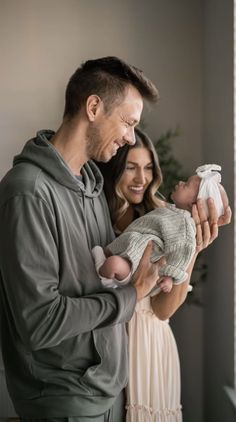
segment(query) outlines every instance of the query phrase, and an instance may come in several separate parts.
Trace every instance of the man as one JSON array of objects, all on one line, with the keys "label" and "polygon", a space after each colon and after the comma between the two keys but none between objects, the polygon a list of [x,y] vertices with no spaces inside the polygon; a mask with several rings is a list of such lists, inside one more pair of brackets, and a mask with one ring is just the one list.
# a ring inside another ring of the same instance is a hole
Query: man
[{"label": "man", "polygon": [[141,71],[114,57],[108,57],[100,59],[87,61],[74,73],[67,86],[65,109],[63,121],[57,132],[41,131],[26,144],[21,154],[14,158],[14,165],[2,181],[0,187],[0,275],[2,347],[8,388],[16,410],[22,420],[37,419],[87,421],[91,419],[98,421],[124,421],[124,399],[123,390],[127,382],[127,356],[125,323],[131,318],[137,299],[144,297],[155,284],[158,277],[158,266],[150,264],[151,245],[147,249],[133,281],[135,287],[129,285],[122,289],[104,289],[101,285],[94,266],[91,250],[95,245],[105,246],[114,238],[107,206],[102,190],[103,182],[100,172],[91,160],[107,161],[126,143],[135,143],[134,128],[139,122],[143,106],[143,100],[156,101],[158,94],[156,88]]},{"label": "man", "polygon": [[[134,144],[134,128],[139,122],[143,106],[143,99],[154,102],[157,98],[157,90],[141,71],[114,57],[100,59],[87,61],[74,74],[67,85],[65,109],[63,121],[57,132],[41,131],[26,144],[21,154],[14,158],[14,166],[0,183],[0,280],[2,348],[8,388],[16,410],[23,422],[41,419],[52,422],[107,421],[120,422],[124,420],[124,397],[123,390],[127,382],[127,350],[125,324],[131,317],[137,300],[147,295],[158,279],[158,265],[150,264],[151,244],[147,247],[138,269],[133,278],[133,286],[128,285],[121,289],[103,289],[96,273],[91,251],[95,245],[106,246],[114,237],[103,192],[103,179],[92,159],[107,161],[125,144]],[[210,237],[209,230],[203,240],[207,243]],[[199,222],[204,221],[204,215],[200,211]],[[217,235],[216,223],[212,237]],[[199,237],[203,234],[199,226]]]}]

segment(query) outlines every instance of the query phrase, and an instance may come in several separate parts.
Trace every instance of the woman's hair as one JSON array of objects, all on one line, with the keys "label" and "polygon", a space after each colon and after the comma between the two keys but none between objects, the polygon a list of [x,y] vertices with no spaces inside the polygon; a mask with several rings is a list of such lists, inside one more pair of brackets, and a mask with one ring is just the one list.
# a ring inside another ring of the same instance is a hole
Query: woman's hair
[{"label": "woman's hair", "polygon": [[126,145],[118,150],[117,154],[107,163],[97,163],[98,166],[104,177],[104,189],[110,211],[113,227],[125,213],[129,205],[130,205],[119,189],[119,182],[126,168],[128,154],[131,149],[142,147],[148,149],[151,153],[153,165],[153,179],[145,192],[142,203],[137,205],[133,205],[139,216],[144,215],[144,214],[161,205],[161,200],[156,195],[159,187],[162,181],[162,175],[157,154],[151,140],[141,129],[135,128],[135,133],[136,143],[133,145]]}]

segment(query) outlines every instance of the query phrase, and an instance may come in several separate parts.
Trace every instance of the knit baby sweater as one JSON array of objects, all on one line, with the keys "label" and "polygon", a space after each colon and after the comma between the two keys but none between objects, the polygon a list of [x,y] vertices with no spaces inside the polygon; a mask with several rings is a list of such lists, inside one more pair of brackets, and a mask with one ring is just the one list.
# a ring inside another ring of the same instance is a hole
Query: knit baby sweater
[{"label": "knit baby sweater", "polygon": [[186,270],[195,251],[196,247],[196,230],[194,221],[188,211],[176,208],[175,205],[168,204],[164,207],[158,208],[135,220],[127,227],[125,231],[107,246],[112,255],[119,255],[128,259],[132,265],[132,274],[136,270],[147,244],[150,240],[154,241],[154,245],[153,254],[151,259],[153,263],[165,255],[166,263],[159,271],[160,277],[167,276],[172,277],[175,285],[185,281],[188,275]]}]

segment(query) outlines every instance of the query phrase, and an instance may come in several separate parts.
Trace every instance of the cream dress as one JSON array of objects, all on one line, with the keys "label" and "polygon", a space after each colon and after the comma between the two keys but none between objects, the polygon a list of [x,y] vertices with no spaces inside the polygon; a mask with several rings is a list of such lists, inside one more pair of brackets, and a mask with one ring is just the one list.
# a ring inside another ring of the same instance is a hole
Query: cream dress
[{"label": "cream dress", "polygon": [[150,302],[150,296],[137,303],[134,314],[128,325],[129,343],[129,383],[127,389],[127,422],[182,422],[182,415],[180,401],[180,369],[178,353],[176,343],[168,321],[161,321],[153,313]]}]

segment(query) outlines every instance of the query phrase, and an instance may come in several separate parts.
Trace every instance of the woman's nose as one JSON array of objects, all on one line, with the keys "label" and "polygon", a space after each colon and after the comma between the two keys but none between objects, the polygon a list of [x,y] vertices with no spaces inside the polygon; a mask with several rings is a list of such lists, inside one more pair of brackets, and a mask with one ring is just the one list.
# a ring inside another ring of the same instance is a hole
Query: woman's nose
[{"label": "woman's nose", "polygon": [[135,176],[135,181],[140,184],[144,184],[146,181],[145,173],[144,170],[140,169],[141,170],[138,170]]}]

